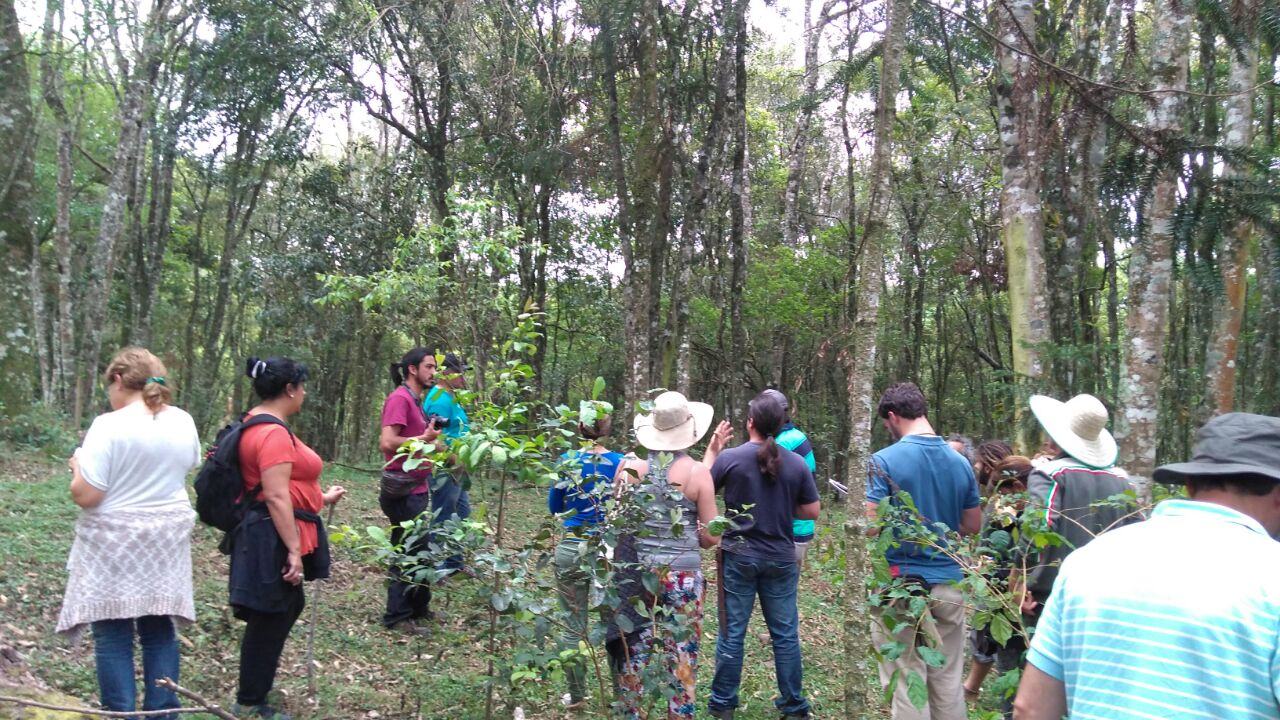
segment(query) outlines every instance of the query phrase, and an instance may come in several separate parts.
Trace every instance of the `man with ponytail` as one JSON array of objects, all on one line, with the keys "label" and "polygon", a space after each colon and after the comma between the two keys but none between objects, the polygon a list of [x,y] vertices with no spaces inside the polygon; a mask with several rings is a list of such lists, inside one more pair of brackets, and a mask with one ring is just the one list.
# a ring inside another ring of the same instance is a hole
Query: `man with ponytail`
[{"label": "man with ponytail", "polygon": [[715,671],[708,708],[714,718],[733,718],[737,707],[746,633],[756,596],[771,638],[779,696],[774,703],[785,719],[809,717],[810,705],[803,695],[797,595],[799,572],[793,535],[794,519],[817,520],[821,508],[814,478],[803,458],[779,445],[775,438],[785,425],[786,412],[774,393],[767,391],[751,400],[746,423],[749,442],[724,450],[733,432],[727,422],[721,422],[710,443],[704,461],[712,464],[711,474],[717,491],[723,491],[727,513],[735,521],[722,540],[723,565],[720,580],[723,590],[722,625],[718,639]]},{"label": "man with ponytail", "polygon": [[[935,535],[929,543],[902,541],[884,554],[891,574],[928,599],[923,618],[912,619],[905,599],[891,601],[873,620],[873,641],[877,647],[896,642],[906,647],[899,657],[881,662],[880,675],[886,687],[897,678],[891,713],[894,719],[964,720],[967,715],[962,688],[965,612],[964,597],[956,585],[963,578],[960,566],[947,550],[942,531],[957,531],[968,536],[981,530],[982,514],[976,480],[970,463],[936,434],[927,417],[927,402],[915,383],[900,383],[887,388],[880,400],[877,413],[895,443],[873,455],[869,469],[866,510],[873,535],[879,532],[880,505],[901,503],[900,494],[909,495],[921,523]],[[914,673],[925,679],[928,687],[928,707],[917,709],[908,696],[907,673]],[[926,643],[946,656],[942,667],[931,667],[916,651],[917,645]],[[927,640],[916,637],[917,629],[928,636]]]},{"label": "man with ponytail", "polygon": [[[407,443],[415,440],[427,443],[436,443],[442,428],[430,426],[420,404],[425,392],[432,387],[437,368],[436,356],[426,348],[416,347],[405,354],[400,361],[391,365],[390,374],[395,387],[384,403],[381,422],[380,448],[386,461],[382,476],[379,503],[392,528],[391,543],[399,545],[405,532],[400,523],[413,520],[431,508],[430,481],[433,472],[428,461],[411,469],[404,468],[408,455],[400,450]],[[401,629],[412,634],[426,634],[427,628],[416,626],[415,621],[432,618],[430,607],[431,591],[429,585],[415,585],[393,567],[388,586],[386,608],[382,621],[385,627]],[[405,551],[411,554],[425,548],[428,538],[424,533],[418,546]]]}]

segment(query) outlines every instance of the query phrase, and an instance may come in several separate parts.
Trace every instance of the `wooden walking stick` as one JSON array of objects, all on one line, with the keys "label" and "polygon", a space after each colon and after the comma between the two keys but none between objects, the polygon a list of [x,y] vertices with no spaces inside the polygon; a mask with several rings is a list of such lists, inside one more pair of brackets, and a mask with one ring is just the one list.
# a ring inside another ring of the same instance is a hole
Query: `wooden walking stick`
[{"label": "wooden walking stick", "polygon": [[[311,613],[306,656],[308,673],[308,687],[309,693],[314,700],[317,693],[317,687],[314,654],[315,646],[316,629],[318,624],[318,611],[321,595],[322,581],[318,579],[313,583],[313,589],[311,603]],[[326,517],[324,530],[326,531],[331,524],[336,502],[329,507]]]},{"label": "wooden walking stick", "polygon": [[727,614],[725,604],[724,565],[723,548],[718,545],[716,549],[716,567],[717,603],[718,635],[722,637],[725,632],[725,627]]}]

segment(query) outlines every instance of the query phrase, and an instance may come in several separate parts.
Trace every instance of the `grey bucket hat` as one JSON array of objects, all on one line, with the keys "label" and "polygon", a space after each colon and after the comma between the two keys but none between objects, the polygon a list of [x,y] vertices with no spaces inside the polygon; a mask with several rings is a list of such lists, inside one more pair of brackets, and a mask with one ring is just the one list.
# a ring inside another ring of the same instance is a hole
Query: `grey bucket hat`
[{"label": "grey bucket hat", "polygon": [[1246,413],[1228,413],[1212,419],[1199,430],[1191,461],[1164,465],[1154,471],[1153,480],[1166,484],[1181,484],[1189,477],[1233,475],[1247,474],[1263,476],[1280,483],[1280,418]]}]

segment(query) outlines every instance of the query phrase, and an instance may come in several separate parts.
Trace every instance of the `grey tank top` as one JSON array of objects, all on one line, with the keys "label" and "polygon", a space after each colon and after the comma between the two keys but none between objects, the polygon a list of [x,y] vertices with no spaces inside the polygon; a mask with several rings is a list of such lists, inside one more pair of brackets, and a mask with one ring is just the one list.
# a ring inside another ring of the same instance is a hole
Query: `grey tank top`
[{"label": "grey tank top", "polygon": [[[644,503],[644,532],[635,540],[639,562],[649,567],[668,567],[673,570],[688,571],[700,570],[701,564],[697,527],[697,517],[695,504],[685,497],[680,489],[671,485],[668,476],[671,463],[661,464],[657,457],[650,457],[648,472],[639,485],[640,500]],[[679,535],[672,535],[672,510],[678,510],[681,526]]]}]

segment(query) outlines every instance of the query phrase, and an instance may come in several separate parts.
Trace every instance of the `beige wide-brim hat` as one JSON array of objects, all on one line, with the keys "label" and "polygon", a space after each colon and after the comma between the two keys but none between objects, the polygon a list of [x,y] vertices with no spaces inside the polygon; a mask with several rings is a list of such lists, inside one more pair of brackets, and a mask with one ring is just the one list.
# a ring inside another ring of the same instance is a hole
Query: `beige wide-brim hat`
[{"label": "beige wide-brim hat", "polygon": [[680,392],[669,391],[658,395],[653,401],[653,409],[647,414],[639,414],[635,416],[633,424],[638,442],[649,450],[671,452],[687,449],[698,442],[710,427],[714,412],[713,408],[705,403],[688,401]]},{"label": "beige wide-brim hat", "polygon": [[1100,469],[1114,466],[1118,457],[1118,447],[1114,438],[1106,428],[1109,418],[1107,409],[1098,398],[1088,394],[1079,394],[1065,403],[1044,395],[1032,395],[1029,400],[1030,408],[1044,430],[1060,449],[1089,467]]}]

